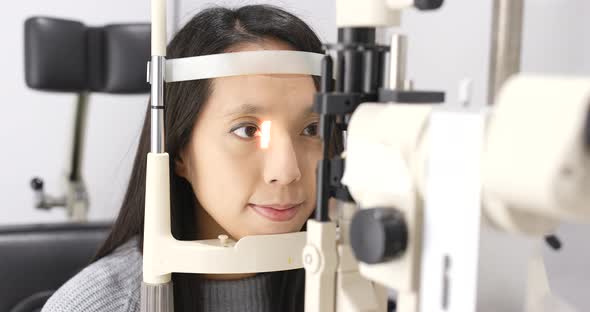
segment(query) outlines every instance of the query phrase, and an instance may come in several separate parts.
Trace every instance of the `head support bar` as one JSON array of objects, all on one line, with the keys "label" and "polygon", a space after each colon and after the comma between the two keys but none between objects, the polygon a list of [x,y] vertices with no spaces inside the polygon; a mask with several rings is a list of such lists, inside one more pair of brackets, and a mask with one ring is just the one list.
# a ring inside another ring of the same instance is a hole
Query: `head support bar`
[{"label": "head support bar", "polygon": [[321,61],[323,54],[307,52],[282,50],[278,51],[262,50],[264,51],[251,51],[208,55],[166,60],[165,81],[172,82],[223,77],[243,75],[266,74],[299,74],[321,76]]}]

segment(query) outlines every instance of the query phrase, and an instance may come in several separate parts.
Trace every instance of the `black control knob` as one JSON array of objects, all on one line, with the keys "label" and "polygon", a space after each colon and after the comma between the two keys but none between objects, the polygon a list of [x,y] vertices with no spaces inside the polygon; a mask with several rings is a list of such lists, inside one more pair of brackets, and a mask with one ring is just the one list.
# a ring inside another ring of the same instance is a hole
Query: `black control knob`
[{"label": "black control knob", "polygon": [[43,186],[44,184],[43,180],[37,177],[36,177],[32,179],[30,183],[33,190],[38,191],[39,191],[43,190]]},{"label": "black control knob", "polygon": [[444,0],[414,0],[414,5],[417,9],[422,10],[435,10],[440,8],[444,2]]},{"label": "black control knob", "polygon": [[356,257],[360,261],[369,264],[375,264],[385,262],[393,259],[402,255],[407,248],[408,240],[408,231],[407,226],[402,214],[399,210],[390,208],[374,208],[370,209],[362,209],[355,214],[351,222],[350,235],[351,246]]}]

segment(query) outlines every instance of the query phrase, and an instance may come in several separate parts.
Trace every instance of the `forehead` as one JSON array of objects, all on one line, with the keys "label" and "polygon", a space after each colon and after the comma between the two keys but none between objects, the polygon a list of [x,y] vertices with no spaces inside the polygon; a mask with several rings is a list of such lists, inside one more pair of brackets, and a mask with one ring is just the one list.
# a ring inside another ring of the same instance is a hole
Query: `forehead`
[{"label": "forehead", "polygon": [[213,111],[217,114],[227,115],[232,113],[236,108],[246,104],[260,107],[262,110],[270,112],[284,112],[288,113],[306,109],[312,104],[315,87],[313,80],[310,76],[302,75],[276,75],[256,75],[229,77],[214,79],[212,85],[212,93],[208,101],[215,105],[208,105],[208,110]]},{"label": "forehead", "polygon": [[[208,102],[214,103],[214,105],[206,105],[205,110],[213,112],[217,115],[226,115],[236,110],[236,108],[245,104],[258,107],[265,111],[274,111],[293,112],[308,108],[312,103],[316,85],[310,75],[266,74],[252,75],[225,77],[212,79],[211,92]],[[288,43],[271,39],[262,39],[255,42],[242,43],[231,48],[226,52],[235,52],[265,50],[294,50]]]}]

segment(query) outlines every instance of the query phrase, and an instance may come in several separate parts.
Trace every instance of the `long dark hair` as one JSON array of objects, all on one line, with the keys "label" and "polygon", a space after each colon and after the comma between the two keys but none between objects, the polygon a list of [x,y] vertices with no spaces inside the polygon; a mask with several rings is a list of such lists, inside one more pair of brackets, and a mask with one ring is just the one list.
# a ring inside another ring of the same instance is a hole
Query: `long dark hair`
[{"label": "long dark hair", "polygon": [[[322,53],[322,48],[320,40],[308,25],[297,17],[276,7],[265,5],[252,5],[234,9],[215,7],[202,11],[192,18],[174,37],[167,49],[167,58],[176,58],[223,53],[240,43],[259,42],[264,39],[273,39],[287,43],[295,50]],[[174,171],[174,162],[189,141],[198,113],[210,94],[210,80],[198,80],[167,84],[165,90],[165,101],[167,109],[165,118],[166,130],[166,150],[170,157],[170,178],[172,231],[175,238],[182,240],[196,240],[195,207],[199,207],[198,202],[188,181],[176,175]],[[109,254],[119,246],[133,237],[137,237],[140,250],[143,246],[146,158],[150,148],[150,115],[148,109],[142,131],[128,187],[119,213],[111,232],[95,257],[95,261]],[[278,279],[281,289],[279,298],[272,298],[280,311],[303,311],[304,291],[304,273],[302,269],[275,273],[281,275]],[[175,274],[172,279],[175,285],[175,307],[178,311],[195,310],[187,288],[191,288],[192,279],[186,274]]]}]

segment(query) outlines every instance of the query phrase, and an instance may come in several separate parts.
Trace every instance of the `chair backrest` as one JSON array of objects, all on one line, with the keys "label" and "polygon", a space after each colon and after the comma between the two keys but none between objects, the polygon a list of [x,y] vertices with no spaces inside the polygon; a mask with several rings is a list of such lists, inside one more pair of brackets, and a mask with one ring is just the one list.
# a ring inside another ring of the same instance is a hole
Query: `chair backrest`
[{"label": "chair backrest", "polygon": [[97,223],[75,224],[54,224],[32,225],[0,226],[0,312],[27,312],[39,310],[52,293],[83,268],[88,265],[110,230],[111,223]]}]

